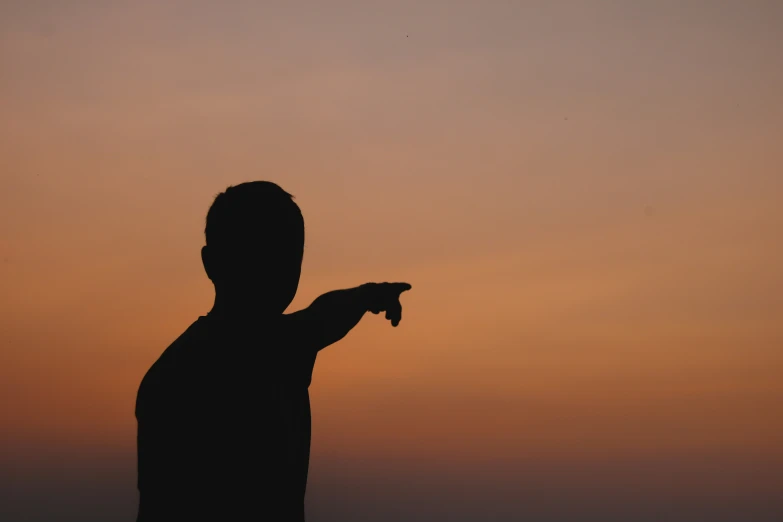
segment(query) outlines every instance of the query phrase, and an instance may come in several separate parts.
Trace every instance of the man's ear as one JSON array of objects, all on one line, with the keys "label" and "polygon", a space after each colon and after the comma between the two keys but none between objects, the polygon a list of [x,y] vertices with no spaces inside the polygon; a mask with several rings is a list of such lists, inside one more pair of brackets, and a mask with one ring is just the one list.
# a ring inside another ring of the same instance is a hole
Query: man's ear
[{"label": "man's ear", "polygon": [[217,269],[215,260],[210,249],[206,245],[201,248],[201,255],[202,263],[207,274],[210,280],[214,282],[217,275]]}]

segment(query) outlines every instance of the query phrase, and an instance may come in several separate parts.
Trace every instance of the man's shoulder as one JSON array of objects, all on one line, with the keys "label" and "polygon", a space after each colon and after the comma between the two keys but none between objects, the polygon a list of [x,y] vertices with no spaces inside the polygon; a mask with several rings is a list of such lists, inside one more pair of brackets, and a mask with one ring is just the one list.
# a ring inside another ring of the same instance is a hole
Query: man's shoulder
[{"label": "man's shoulder", "polygon": [[167,347],[163,351],[156,361],[150,367],[143,377],[138,390],[136,408],[138,416],[139,405],[144,403],[150,395],[159,395],[166,388],[170,387],[180,374],[184,373],[201,347],[208,343],[208,333],[202,317],[194,322]]}]

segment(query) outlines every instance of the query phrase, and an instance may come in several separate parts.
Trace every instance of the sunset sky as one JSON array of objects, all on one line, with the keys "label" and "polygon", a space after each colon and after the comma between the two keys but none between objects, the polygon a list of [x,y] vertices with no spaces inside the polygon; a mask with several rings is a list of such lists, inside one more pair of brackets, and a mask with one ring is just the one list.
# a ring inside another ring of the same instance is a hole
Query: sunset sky
[{"label": "sunset sky", "polygon": [[290,310],[302,308],[323,292],[373,281],[408,281],[414,288],[403,296],[403,320],[397,329],[370,313],[346,339],[319,354],[312,386],[313,436],[307,503],[309,522],[575,522],[775,522],[783,514],[783,1],[412,1],[16,1],[0,3],[0,521],[120,522],[136,520],[135,399],[139,381],[164,348],[212,305],[213,289],[199,261],[205,214],[215,195],[231,184],[258,179],[274,181],[296,197],[307,223],[302,285]]}]

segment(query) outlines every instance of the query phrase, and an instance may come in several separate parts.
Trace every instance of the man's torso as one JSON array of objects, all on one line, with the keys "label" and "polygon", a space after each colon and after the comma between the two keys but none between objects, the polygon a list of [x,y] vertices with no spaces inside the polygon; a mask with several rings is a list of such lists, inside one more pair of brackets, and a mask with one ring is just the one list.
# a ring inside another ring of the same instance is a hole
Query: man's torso
[{"label": "man's torso", "polygon": [[291,345],[290,325],[276,321],[251,329],[234,328],[208,316],[199,319],[162,354],[143,379],[137,398],[139,487],[140,495],[139,522],[146,522],[165,517],[181,518],[191,516],[225,518],[234,514],[245,519],[259,518],[268,515],[277,520],[303,520],[304,501],[310,446],[310,408],[308,390],[316,353],[307,347]]}]

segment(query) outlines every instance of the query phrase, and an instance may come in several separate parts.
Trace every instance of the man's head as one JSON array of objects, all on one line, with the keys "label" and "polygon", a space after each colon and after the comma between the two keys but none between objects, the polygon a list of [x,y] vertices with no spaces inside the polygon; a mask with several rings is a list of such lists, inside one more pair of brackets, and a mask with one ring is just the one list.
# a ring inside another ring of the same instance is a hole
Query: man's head
[{"label": "man's head", "polygon": [[219,295],[250,312],[271,313],[283,313],[294,298],[300,278],[304,244],[304,219],[292,196],[272,182],[254,181],[231,186],[217,196],[208,212],[206,220],[206,245],[202,249],[202,260],[208,276],[212,280]]}]

